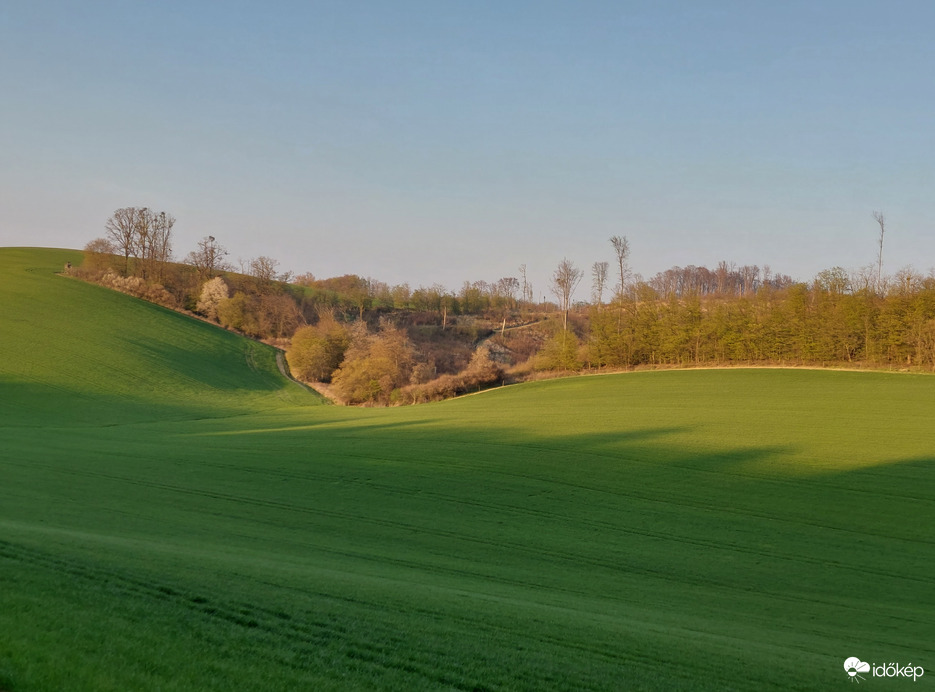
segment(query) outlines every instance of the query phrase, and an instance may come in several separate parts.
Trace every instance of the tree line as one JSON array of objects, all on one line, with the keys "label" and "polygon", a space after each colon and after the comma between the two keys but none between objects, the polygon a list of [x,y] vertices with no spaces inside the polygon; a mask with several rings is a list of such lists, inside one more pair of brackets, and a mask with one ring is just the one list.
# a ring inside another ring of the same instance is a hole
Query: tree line
[{"label": "tree line", "polygon": [[509,276],[492,281],[465,281],[459,291],[450,291],[440,284],[411,288],[408,283],[390,285],[377,279],[350,274],[320,280],[309,272],[297,275],[279,271],[279,261],[263,255],[234,265],[226,248],[212,236],[205,236],[181,261],[174,261],[171,234],[176,220],[171,214],[142,207],[118,208],[105,223],[105,235],[85,245],[86,260],[81,272],[87,277],[177,308],[199,313],[258,338],[288,338],[301,325],[316,322],[321,311],[329,311],[344,319],[375,320],[378,316],[400,311],[434,314],[444,327],[456,315],[505,316],[515,310],[532,307],[533,285],[527,280],[525,265],[519,266],[520,277]]},{"label": "tree line", "polygon": [[509,380],[521,380],[537,371],[731,364],[834,364],[935,369],[935,278],[906,269],[889,278],[882,274],[882,222],[878,263],[852,272],[836,267],[820,272],[811,282],[798,282],[767,267],[720,262],[716,267],[673,267],[646,279],[630,271],[630,244],[625,236],[610,237],[613,261],[597,261],[591,267],[591,301],[572,301],[585,273],[566,258],[559,262],[549,284],[556,301],[535,303],[524,265],[519,266],[519,276],[464,283],[458,292],[437,285],[413,289],[355,275],[319,279],[309,273],[296,276],[279,270],[277,260],[263,256],[233,266],[227,250],[212,236],[203,237],[181,262],[172,262],[171,232],[176,220],[169,214],[142,208],[118,209],[105,224],[105,235],[87,245],[83,276],[173,308],[188,310],[220,325],[285,347],[292,371],[302,379],[330,384],[337,396],[348,403],[408,403],[444,397]]},{"label": "tree line", "polygon": [[887,280],[870,282],[864,270],[849,276],[841,267],[821,272],[812,282],[764,283],[753,290],[740,293],[705,293],[699,290],[665,293],[649,282],[633,286],[625,298],[606,310],[591,308],[586,329],[580,335],[585,345],[578,353],[578,364],[593,367],[633,367],[641,365],[710,365],[739,363],[849,365],[935,369],[935,276],[904,270]]},{"label": "tree line", "polygon": [[[407,283],[391,286],[379,280],[352,275],[317,280],[310,272],[296,276],[278,270],[279,262],[265,255],[232,265],[227,249],[212,236],[204,236],[180,263],[173,261],[171,235],[175,220],[171,215],[142,208],[126,208],[115,211],[105,224],[105,235],[86,244],[84,265],[75,271],[84,278],[172,308],[189,311],[224,327],[284,347],[292,370],[304,380],[331,383],[336,394],[345,402],[381,404],[420,401],[449,396],[498,381],[503,371],[476,344],[485,331],[474,318],[496,316],[504,325],[533,295],[522,266],[521,278],[505,277],[493,282],[465,282],[459,292],[451,292],[439,285],[411,289]],[[166,231],[159,236],[159,253],[154,252],[153,227]],[[172,221],[161,225],[152,219]]]}]

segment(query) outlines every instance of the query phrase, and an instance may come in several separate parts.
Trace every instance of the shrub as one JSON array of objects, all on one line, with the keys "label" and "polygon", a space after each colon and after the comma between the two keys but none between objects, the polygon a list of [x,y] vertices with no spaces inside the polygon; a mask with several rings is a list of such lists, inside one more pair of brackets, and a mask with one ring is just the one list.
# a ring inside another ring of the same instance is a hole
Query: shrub
[{"label": "shrub", "polygon": [[218,309],[218,320],[221,325],[241,332],[249,336],[260,336],[260,326],[257,319],[253,301],[245,293],[239,292],[231,297],[219,302]]},{"label": "shrub", "polygon": [[99,281],[101,285],[117,290],[142,299],[168,307],[173,307],[174,301],[171,295],[159,284],[148,283],[142,278],[135,276],[123,277],[111,270],[107,270]]},{"label": "shrub", "polygon": [[401,389],[401,400],[410,403],[420,403],[441,400],[484,388],[502,382],[503,372],[501,366],[492,359],[488,347],[482,346],[476,350],[468,366],[460,373],[443,375],[423,384],[413,384]]},{"label": "shrub", "polygon": [[209,319],[216,321],[218,320],[218,309],[221,302],[229,298],[229,293],[227,285],[221,277],[217,277],[205,282],[202,288],[201,294],[196,306],[196,311]]},{"label": "shrub", "polygon": [[363,325],[356,328],[342,364],[332,375],[332,382],[339,395],[349,403],[388,403],[393,390],[409,381],[414,363],[414,348],[404,332],[388,324],[383,324],[379,333],[374,335],[367,333]]},{"label": "shrub", "polygon": [[581,368],[581,362],[579,358],[579,341],[573,332],[569,330],[560,330],[549,340],[535,358],[535,367],[539,370],[577,370]]},{"label": "shrub", "polygon": [[332,373],[341,365],[350,342],[350,337],[345,326],[335,321],[332,316],[322,317],[317,325],[302,327],[295,332],[290,346],[285,353],[291,370],[298,377],[304,380],[326,382],[330,381]]},{"label": "shrub", "polygon": [[82,269],[90,275],[99,275],[109,269],[114,269],[116,259],[113,253],[115,250],[113,245],[107,238],[97,238],[87,243],[84,249],[84,258]]}]

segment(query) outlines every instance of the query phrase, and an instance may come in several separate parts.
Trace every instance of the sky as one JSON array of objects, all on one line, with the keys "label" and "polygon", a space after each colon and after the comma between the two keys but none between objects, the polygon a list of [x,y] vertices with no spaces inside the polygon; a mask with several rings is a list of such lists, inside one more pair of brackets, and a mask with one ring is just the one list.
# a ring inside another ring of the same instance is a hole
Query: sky
[{"label": "sky", "polygon": [[[368,2],[32,0],[0,5],[0,246],[80,247],[103,234],[106,220],[117,207],[148,206],[175,215],[174,252],[181,259],[206,235],[216,236],[236,263],[262,254],[279,260],[281,270],[324,277],[353,273],[414,287],[513,277],[524,263],[537,295],[548,295],[549,276],[564,257],[589,273],[595,261],[614,261],[611,235],[629,238],[632,270],[647,278],[674,265],[757,264],[804,281],[830,266],[854,269],[877,262],[879,228],[871,213],[885,213],[884,271],[910,265],[925,273],[935,265],[935,40],[935,2],[918,1],[807,0],[661,0],[601,2],[399,0]],[[585,278],[577,297],[586,299],[590,278]]]}]

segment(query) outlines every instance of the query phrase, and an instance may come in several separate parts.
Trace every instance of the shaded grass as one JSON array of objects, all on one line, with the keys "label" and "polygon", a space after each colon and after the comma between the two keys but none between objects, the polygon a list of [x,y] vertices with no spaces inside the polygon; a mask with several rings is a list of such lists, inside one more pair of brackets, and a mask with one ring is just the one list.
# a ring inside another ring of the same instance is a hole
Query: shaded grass
[{"label": "shaded grass", "polygon": [[[387,411],[302,406],[270,389],[239,359],[232,356],[215,410],[199,394],[193,367],[173,402],[130,401],[139,408],[113,422],[99,412],[121,409],[124,382],[93,381],[78,392],[89,396],[87,418],[77,427],[78,404],[53,419],[43,393],[0,385],[23,423],[5,425],[0,461],[0,592],[0,685],[12,689],[817,689],[845,683],[843,658],[926,664],[932,657],[933,576],[933,378],[882,374],[776,371],[661,372],[531,383],[450,402]],[[187,349],[178,340],[150,360],[152,372],[167,378]]]},{"label": "shaded grass", "polygon": [[83,425],[227,415],[279,407],[286,402],[305,405],[321,402],[288,382],[277,371],[273,349],[161,307],[67,277],[54,275],[67,261],[80,262],[80,252],[10,248],[0,250],[0,364],[0,388],[9,393],[0,399],[2,425]]}]

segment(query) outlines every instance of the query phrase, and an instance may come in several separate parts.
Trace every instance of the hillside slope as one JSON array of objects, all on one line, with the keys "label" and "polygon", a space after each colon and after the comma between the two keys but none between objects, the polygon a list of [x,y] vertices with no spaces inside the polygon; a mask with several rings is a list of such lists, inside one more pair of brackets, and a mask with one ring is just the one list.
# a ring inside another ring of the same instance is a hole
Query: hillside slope
[{"label": "hillside slope", "polygon": [[[845,658],[919,665],[934,670],[935,565],[935,377],[886,373],[756,370],[646,372],[530,383],[433,404],[382,410],[308,405],[319,400],[277,374],[270,350],[182,316],[53,273],[72,253],[7,249],[0,252],[0,685],[4,692],[79,690],[496,690],[815,690],[846,686]],[[872,689],[904,689],[908,681],[873,680]]]},{"label": "hillside slope", "polygon": [[146,421],[221,416],[294,404],[314,404],[321,400],[284,379],[276,368],[274,351],[269,347],[140,300],[57,274],[67,262],[80,263],[80,253],[65,250],[0,248],[0,385],[5,393],[0,402],[0,425],[62,422],[66,426],[105,422],[112,424]]}]

